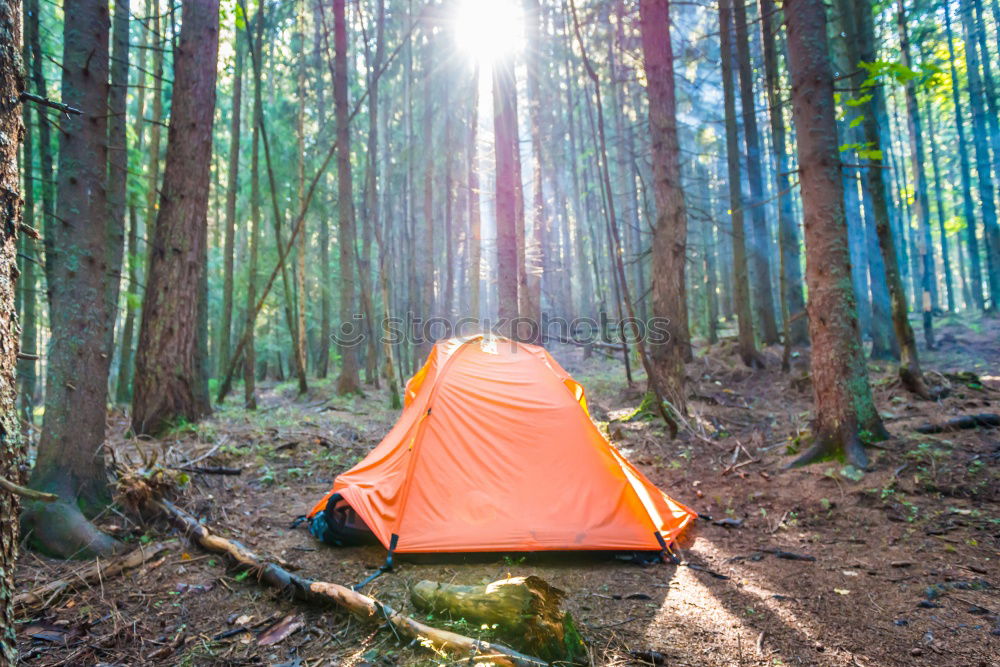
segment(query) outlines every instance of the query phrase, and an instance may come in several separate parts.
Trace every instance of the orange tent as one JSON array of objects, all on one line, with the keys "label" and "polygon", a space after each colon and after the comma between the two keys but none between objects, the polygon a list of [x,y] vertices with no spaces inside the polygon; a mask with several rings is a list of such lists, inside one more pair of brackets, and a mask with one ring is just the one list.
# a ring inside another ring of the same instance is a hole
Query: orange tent
[{"label": "orange tent", "polygon": [[331,495],[339,493],[383,545],[400,553],[576,550],[659,551],[669,544],[697,515],[662,492],[617,451],[590,420],[582,387],[541,347],[496,338],[474,337],[437,342],[422,369],[407,383],[403,414],[387,436],[355,467],[337,477],[333,488],[309,513],[310,518],[325,508]]}]

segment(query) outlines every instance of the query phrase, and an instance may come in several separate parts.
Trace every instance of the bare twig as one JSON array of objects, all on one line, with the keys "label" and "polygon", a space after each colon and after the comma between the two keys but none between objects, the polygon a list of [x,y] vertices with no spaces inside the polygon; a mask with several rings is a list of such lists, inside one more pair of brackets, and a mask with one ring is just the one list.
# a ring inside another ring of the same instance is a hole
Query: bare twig
[{"label": "bare twig", "polygon": [[58,102],[53,101],[43,97],[26,92],[22,92],[19,98],[23,101],[29,101],[70,114],[82,115],[83,111],[74,107]]},{"label": "bare twig", "polygon": [[57,495],[43,492],[24,487],[8,480],[4,477],[0,477],[0,487],[13,494],[32,500],[47,502],[55,502],[60,498]]}]

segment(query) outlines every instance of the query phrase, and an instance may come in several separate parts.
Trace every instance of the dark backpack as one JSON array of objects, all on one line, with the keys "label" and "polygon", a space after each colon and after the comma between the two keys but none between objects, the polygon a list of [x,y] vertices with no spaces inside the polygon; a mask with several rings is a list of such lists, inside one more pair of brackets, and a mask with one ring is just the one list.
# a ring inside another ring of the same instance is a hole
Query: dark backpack
[{"label": "dark backpack", "polygon": [[310,523],[309,530],[314,537],[325,543],[335,546],[358,546],[378,543],[377,539],[368,527],[355,511],[339,493],[335,493],[329,499],[325,508],[314,515]]}]

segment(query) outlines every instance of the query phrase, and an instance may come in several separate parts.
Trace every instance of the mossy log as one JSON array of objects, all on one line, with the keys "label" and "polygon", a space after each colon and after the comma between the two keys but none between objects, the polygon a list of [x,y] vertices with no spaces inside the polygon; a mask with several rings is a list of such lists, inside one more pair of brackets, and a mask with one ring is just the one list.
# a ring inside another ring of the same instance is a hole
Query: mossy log
[{"label": "mossy log", "polygon": [[488,626],[489,630],[518,648],[547,660],[573,662],[586,656],[586,649],[569,613],[563,611],[561,604],[566,594],[536,576],[506,578],[486,585],[470,586],[442,583],[424,580],[416,584],[411,590],[411,598],[417,608],[426,613],[449,615],[454,620],[462,619],[471,624]]}]

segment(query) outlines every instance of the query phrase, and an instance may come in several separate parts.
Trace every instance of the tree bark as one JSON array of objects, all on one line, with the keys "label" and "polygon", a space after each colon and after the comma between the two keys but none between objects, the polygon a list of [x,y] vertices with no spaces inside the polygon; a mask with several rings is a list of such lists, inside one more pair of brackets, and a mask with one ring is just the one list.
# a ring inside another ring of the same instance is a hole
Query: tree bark
[{"label": "tree bark", "polygon": [[158,434],[181,420],[193,422],[210,413],[211,406],[199,383],[204,379],[198,352],[198,304],[203,295],[191,299],[191,285],[199,285],[204,271],[210,169],[219,33],[219,0],[184,0],[181,31],[174,63],[174,93],[161,199],[154,234],[139,340],[131,427],[136,433]]},{"label": "tree bark", "polygon": [[808,344],[808,331],[806,319],[802,318],[788,322],[797,314],[805,309],[803,289],[798,223],[793,210],[793,197],[783,112],[783,102],[780,97],[781,82],[778,65],[777,35],[780,29],[781,19],[773,0],[760,0],[759,5],[761,20],[762,45],[773,153],[775,158],[775,175],[778,200],[778,219],[780,254],[780,269],[783,282],[781,292],[783,326],[791,344],[798,345]]},{"label": "tree bark", "polygon": [[[345,12],[345,0],[334,0],[334,47],[335,51],[334,100],[337,130],[338,207],[340,280],[341,284],[340,317],[342,326],[352,323],[355,312],[355,224],[350,156],[351,150],[349,131],[348,89],[347,80],[347,38]],[[337,393],[341,395],[360,392],[359,364],[354,342],[343,340],[340,345],[342,363],[337,382]]]},{"label": "tree bark", "polygon": [[100,555],[112,551],[116,543],[87,521],[105,509],[110,498],[103,449],[116,302],[122,247],[122,229],[114,227],[108,214],[106,191],[108,156],[107,142],[109,13],[107,3],[66,0],[63,11],[74,19],[63,24],[62,99],[73,101],[83,114],[63,114],[60,127],[57,213],[45,236],[51,338],[46,375],[46,410],[30,487],[61,496],[58,503],[28,503],[22,518],[22,527],[31,533],[30,544],[50,554],[62,557]]},{"label": "tree bark", "polygon": [[682,414],[686,414],[684,354],[685,334],[680,330],[686,314],[685,279],[687,216],[682,185],[677,132],[676,101],[670,29],[671,25],[669,0],[639,0],[640,27],[649,101],[648,105],[657,217],[653,231],[652,254],[652,316],[664,321],[669,339],[650,345],[652,357],[675,408]]},{"label": "tree bark", "polygon": [[719,12],[721,43],[721,70],[723,83],[730,210],[732,228],[734,305],[738,322],[739,353],[744,364],[750,367],[763,367],[763,361],[756,348],[750,305],[749,282],[746,252],[743,203],[733,80],[732,49],[732,13],[731,0],[720,0]]},{"label": "tree bark", "polygon": [[863,441],[887,437],[871,395],[850,279],[850,264],[833,95],[833,75],[828,55],[825,9],[821,0],[788,0],[786,7],[789,63],[791,74],[793,119],[796,126],[805,229],[810,340],[812,344],[811,372],[816,414],[813,431],[814,445],[794,463],[805,464],[831,454],[843,453],[851,464],[864,470],[868,462]]},{"label": "tree bark", "polygon": [[747,21],[744,0],[732,0],[736,40],[736,45],[744,139],[747,159],[746,163],[750,197],[743,205],[749,209],[752,222],[751,249],[750,253],[754,268],[753,275],[754,284],[753,299],[762,341],[766,345],[777,343],[778,339],[771,283],[770,250],[771,244],[764,207],[765,199],[761,170],[762,156],[756,117],[752,67],[748,37]]},{"label": "tree bark", "polygon": [[[25,130],[22,120],[23,110],[18,100],[25,90],[24,69],[21,59],[22,35],[20,0],[5,0],[0,3],[0,99],[5,100],[0,110],[0,132],[7,139],[0,144],[0,197],[5,215],[5,223],[0,231],[0,270],[5,278],[0,285],[0,406],[0,478],[19,484],[22,482],[25,453],[17,418],[15,369],[18,352],[18,325],[15,307],[15,291],[17,280],[17,238],[22,209],[19,178],[18,152]],[[4,630],[0,635],[0,665],[13,667],[17,662],[16,619],[14,608],[15,581],[14,577],[19,541],[18,527],[19,497],[7,490],[0,489],[0,585],[0,625]],[[37,15],[34,20],[24,21],[37,27]],[[30,181],[31,168],[25,171]]]}]

